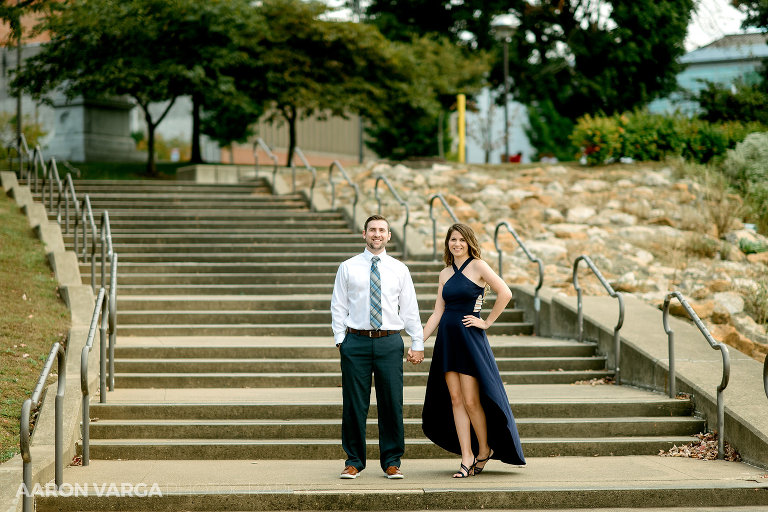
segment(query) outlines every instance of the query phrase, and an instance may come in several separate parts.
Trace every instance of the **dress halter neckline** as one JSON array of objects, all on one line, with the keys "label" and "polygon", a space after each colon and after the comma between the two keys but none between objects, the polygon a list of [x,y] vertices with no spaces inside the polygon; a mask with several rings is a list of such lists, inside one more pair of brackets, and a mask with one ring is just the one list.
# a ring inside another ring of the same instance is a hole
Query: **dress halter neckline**
[{"label": "dress halter neckline", "polygon": [[474,259],[471,256],[467,258],[467,260],[462,264],[463,265],[459,268],[456,267],[455,262],[452,263],[453,268],[456,273],[462,273],[462,272],[467,265]]}]

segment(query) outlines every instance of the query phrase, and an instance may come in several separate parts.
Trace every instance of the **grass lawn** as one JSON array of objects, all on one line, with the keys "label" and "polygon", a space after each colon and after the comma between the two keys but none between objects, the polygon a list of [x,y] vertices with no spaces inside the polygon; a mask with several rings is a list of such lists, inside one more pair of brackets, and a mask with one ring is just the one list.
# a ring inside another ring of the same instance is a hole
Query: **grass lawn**
[{"label": "grass lawn", "polygon": [[64,341],[70,324],[70,316],[65,304],[58,294],[56,279],[48,263],[42,243],[35,237],[27,219],[13,201],[6,197],[0,188],[0,462],[6,461],[19,452],[19,423],[22,403],[31,395],[51,346],[56,341]]}]

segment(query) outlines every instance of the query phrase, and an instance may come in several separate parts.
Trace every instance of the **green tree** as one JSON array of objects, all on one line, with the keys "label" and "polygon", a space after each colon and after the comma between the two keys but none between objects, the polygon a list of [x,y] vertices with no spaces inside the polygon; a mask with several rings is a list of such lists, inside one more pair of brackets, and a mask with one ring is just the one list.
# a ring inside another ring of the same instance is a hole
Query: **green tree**
[{"label": "green tree", "polygon": [[401,71],[394,60],[395,54],[389,43],[374,27],[353,23],[321,20],[320,16],[328,9],[323,3],[297,0],[264,0],[258,9],[267,26],[263,34],[252,38],[249,45],[250,54],[249,69],[241,69],[238,79],[238,88],[250,97],[266,100],[270,108],[267,114],[267,121],[287,123],[289,133],[288,164],[292,161],[296,140],[296,124],[299,119],[315,115],[321,117],[329,115],[344,116],[355,113],[371,116],[379,111],[381,102],[387,95],[386,89],[389,81],[397,81]]},{"label": "green tree", "polygon": [[764,0],[731,0],[731,4],[746,15],[742,25],[745,28],[749,27],[768,28],[768,1]]},{"label": "green tree", "polygon": [[[440,131],[446,132],[448,117],[444,113],[455,108],[456,96],[460,92],[472,97],[482,86],[489,67],[488,56],[481,51],[471,57],[467,51],[456,46],[445,38],[434,39],[423,35],[406,42],[395,43],[398,65],[402,71],[400,80],[391,79],[387,89],[388,96],[376,114],[371,117],[373,122],[365,129],[370,136],[369,144],[379,155],[397,159],[438,154],[439,146],[438,135]],[[450,148],[450,138],[444,137],[442,150]]]},{"label": "green tree", "polygon": [[[156,129],[179,96],[190,95],[197,99],[207,89],[218,87],[217,66],[233,57],[230,50],[231,29],[229,25],[235,18],[248,13],[246,0],[210,0],[202,3],[192,0],[74,0],[59,5],[59,9],[46,18],[40,27],[49,32],[51,39],[14,80],[14,86],[23,88],[38,98],[46,97],[59,89],[70,99],[80,95],[90,98],[127,95],[132,98],[144,113],[148,135],[147,174],[156,175],[154,148]],[[166,102],[166,106],[159,115],[153,115],[149,105]]]},{"label": "green tree", "polygon": [[[677,58],[684,53],[683,43],[695,0],[638,0],[631,2],[619,0],[512,0],[503,2],[490,0],[440,1],[373,0],[366,12],[370,21],[378,25],[387,37],[398,37],[415,32],[450,34],[456,44],[473,49],[496,49],[497,58],[490,81],[503,88],[503,79],[500,44],[493,39],[490,27],[491,21],[497,14],[513,14],[521,23],[510,40],[510,63],[511,91],[514,98],[541,111],[533,115],[547,118],[548,111],[571,122],[588,113],[612,113],[633,109],[676,88]],[[546,147],[557,146],[567,147],[571,144],[559,129],[539,131],[535,138]]]},{"label": "green tree", "polygon": [[749,81],[740,79],[735,81],[733,85],[722,84],[706,81],[703,89],[690,95],[692,100],[697,101],[701,109],[699,117],[710,122],[740,121],[745,122],[756,121],[768,125],[768,111],[766,107],[768,103],[768,92],[763,81]]}]

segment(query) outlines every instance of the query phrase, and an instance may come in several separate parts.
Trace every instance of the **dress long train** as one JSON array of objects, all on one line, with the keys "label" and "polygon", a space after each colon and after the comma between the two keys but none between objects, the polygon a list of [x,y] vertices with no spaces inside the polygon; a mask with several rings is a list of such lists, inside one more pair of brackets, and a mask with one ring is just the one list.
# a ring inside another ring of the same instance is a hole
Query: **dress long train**
[{"label": "dress long train", "polygon": [[[471,257],[459,269],[453,264],[454,274],[443,286],[443,296],[445,307],[439,325],[429,373],[422,416],[422,427],[425,435],[437,445],[453,453],[462,454],[454,422],[451,400],[445,379],[445,372],[451,371],[474,376],[478,380],[481,403],[485,412],[488,432],[488,442],[493,451],[493,458],[509,464],[524,465],[525,461],[518,432],[503,383],[485,331],[475,327],[465,327],[462,322],[463,316],[471,314],[478,316],[484,290],[465,276],[462,272],[469,262]],[[471,433],[473,453],[478,454],[478,442],[473,428]]]}]

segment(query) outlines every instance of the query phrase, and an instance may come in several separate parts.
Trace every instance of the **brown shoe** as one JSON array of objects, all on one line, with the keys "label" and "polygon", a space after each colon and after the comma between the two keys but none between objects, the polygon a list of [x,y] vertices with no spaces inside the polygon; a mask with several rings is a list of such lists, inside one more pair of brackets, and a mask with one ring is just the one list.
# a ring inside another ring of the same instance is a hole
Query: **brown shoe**
[{"label": "brown shoe", "polygon": [[386,475],[388,479],[403,479],[404,477],[403,473],[401,472],[399,467],[395,466],[389,466],[385,471]]},{"label": "brown shoe", "polygon": [[354,479],[358,477],[359,476],[359,472],[357,468],[353,466],[349,465],[350,466],[346,466],[340,476],[341,479]]}]

